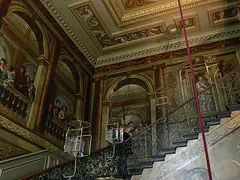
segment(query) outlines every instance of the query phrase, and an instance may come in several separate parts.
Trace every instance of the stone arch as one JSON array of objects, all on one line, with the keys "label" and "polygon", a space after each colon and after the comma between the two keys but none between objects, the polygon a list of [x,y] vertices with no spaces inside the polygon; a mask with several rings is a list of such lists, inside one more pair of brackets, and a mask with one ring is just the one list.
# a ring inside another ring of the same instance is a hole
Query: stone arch
[{"label": "stone arch", "polygon": [[75,65],[74,64],[74,60],[73,62],[72,58],[67,55],[60,55],[59,60],[66,64],[71,71],[74,77],[75,82],[76,86],[76,92],[79,92],[81,87],[80,85],[80,81],[81,77],[79,74],[79,72]]},{"label": "stone arch", "polygon": [[136,84],[142,87],[149,93],[153,92],[154,90],[153,86],[150,81],[146,78],[142,76],[138,75],[132,75],[129,77],[123,77],[118,79],[111,84],[106,93],[104,100],[110,100],[114,92],[125,85],[130,84]]},{"label": "stone arch", "polygon": [[8,64],[12,65],[14,63],[12,61],[13,57],[13,53],[11,49],[8,44],[8,42],[7,44],[5,40],[1,35],[0,37],[0,43],[1,47],[3,50],[3,52],[8,63]]},{"label": "stone arch", "polygon": [[7,16],[11,13],[13,13],[17,15],[23,19],[30,27],[34,34],[38,42],[39,54],[40,55],[44,55],[48,60],[49,56],[49,45],[48,47],[49,41],[49,37],[48,37],[45,29],[40,22],[37,21],[32,18],[33,16],[27,9],[23,3],[22,2],[14,1],[13,1],[8,9]]}]

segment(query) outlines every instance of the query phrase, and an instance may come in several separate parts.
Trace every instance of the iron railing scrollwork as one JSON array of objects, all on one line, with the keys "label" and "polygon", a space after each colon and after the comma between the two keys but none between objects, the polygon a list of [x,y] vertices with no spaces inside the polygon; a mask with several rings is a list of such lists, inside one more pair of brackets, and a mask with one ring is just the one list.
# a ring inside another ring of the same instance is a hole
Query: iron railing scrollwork
[{"label": "iron railing scrollwork", "polygon": [[[131,153],[129,153],[128,163],[128,167],[137,167],[141,165],[141,163],[150,160],[154,157],[163,155],[181,145],[181,143],[185,143],[194,136],[196,137],[200,131],[199,123],[196,105],[195,97],[194,97],[170,112],[166,116],[159,119],[158,120],[142,130],[141,132],[130,138],[124,142],[125,150],[127,153],[127,149],[131,149]],[[238,103],[238,99],[240,98],[240,67],[238,67],[234,70],[226,75],[203,91],[199,93],[199,98],[204,124],[204,128],[207,129],[209,125],[206,123],[216,117],[216,115],[224,111],[228,111],[228,106]]]}]

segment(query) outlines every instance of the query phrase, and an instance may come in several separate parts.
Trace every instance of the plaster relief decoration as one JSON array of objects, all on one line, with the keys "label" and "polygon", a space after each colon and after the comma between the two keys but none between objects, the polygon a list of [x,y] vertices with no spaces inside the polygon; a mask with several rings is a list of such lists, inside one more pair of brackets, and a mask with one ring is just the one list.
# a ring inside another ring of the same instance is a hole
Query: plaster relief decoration
[{"label": "plaster relief decoration", "polygon": [[[151,19],[178,11],[178,2],[174,0],[121,0],[104,0],[104,2],[110,13],[114,19],[118,26],[122,26]],[[183,0],[182,3],[183,9],[193,8],[196,7],[213,2],[213,0]]]},{"label": "plaster relief decoration", "polygon": [[143,6],[144,6],[158,2],[157,0],[122,0],[123,3],[125,8],[127,9],[125,10],[133,9]]},{"label": "plaster relief decoration", "polygon": [[[186,30],[189,31],[198,30],[200,26],[199,24],[199,20],[198,15],[196,12],[195,14],[187,15],[185,15],[184,19],[185,23],[184,21],[186,28]],[[178,18],[174,18],[174,22],[179,32],[182,32],[183,31],[182,22],[180,17],[176,17]]]},{"label": "plaster relief decoration", "polygon": [[28,152],[11,144],[7,142],[0,139],[0,160],[2,160],[18,156],[22,155],[27,153]]},{"label": "plaster relief decoration", "polygon": [[75,15],[79,21],[85,23],[86,28],[87,30],[91,35],[97,41],[100,46],[100,48],[106,48],[122,44],[126,45],[127,44],[140,40],[159,37],[165,37],[166,35],[166,30],[165,23],[161,22],[154,26],[143,29],[139,29],[135,31],[127,33],[122,35],[116,36],[113,37],[108,31],[100,17],[96,12],[93,7],[93,5],[89,2],[80,5],[71,7],[72,10]]},{"label": "plaster relief decoration", "polygon": [[233,22],[239,21],[238,16],[238,15],[240,12],[240,7],[235,4],[233,4],[233,5],[225,7],[215,9],[211,10],[208,11],[209,18],[210,24],[210,26],[214,26],[221,25]]}]

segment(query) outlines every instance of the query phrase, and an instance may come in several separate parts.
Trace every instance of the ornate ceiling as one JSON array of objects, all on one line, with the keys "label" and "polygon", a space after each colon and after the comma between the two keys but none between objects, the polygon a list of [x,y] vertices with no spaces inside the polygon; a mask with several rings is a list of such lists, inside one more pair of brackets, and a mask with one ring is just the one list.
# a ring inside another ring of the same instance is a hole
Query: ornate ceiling
[{"label": "ornate ceiling", "polygon": [[[40,0],[45,7],[52,15],[66,33],[94,67],[99,67],[158,54],[168,51],[176,50],[184,48],[185,46],[182,34],[182,29],[177,0],[56,0]],[[231,4],[224,0],[182,0],[184,12],[185,21],[190,41],[190,46],[200,45],[221,40],[229,39],[240,36],[240,29],[238,17],[239,8],[236,4],[239,0],[231,0]]]}]

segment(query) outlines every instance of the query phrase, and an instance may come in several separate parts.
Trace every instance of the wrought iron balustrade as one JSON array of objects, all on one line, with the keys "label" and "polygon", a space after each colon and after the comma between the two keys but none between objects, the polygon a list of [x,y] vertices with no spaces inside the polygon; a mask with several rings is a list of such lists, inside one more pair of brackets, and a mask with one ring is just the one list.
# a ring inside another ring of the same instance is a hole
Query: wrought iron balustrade
[{"label": "wrought iron balustrade", "polygon": [[31,104],[31,103],[30,99],[22,94],[14,88],[10,86],[9,85],[6,89],[0,81],[0,106],[2,106],[2,111],[0,111],[0,114],[21,124],[25,125],[26,121],[26,117],[28,112],[28,109]]},{"label": "wrought iron balustrade", "polygon": [[[106,179],[112,179],[109,177],[112,177],[126,179],[128,178],[126,161],[127,157],[123,150],[123,148],[122,144],[120,144],[116,146],[116,152],[114,157],[112,158],[113,154],[112,147],[108,147],[100,150],[91,154],[90,156],[86,156],[81,158],[78,158],[77,162],[77,166],[76,175],[71,179],[86,180],[94,180],[106,177]],[[64,179],[63,174],[67,175],[68,174],[72,174],[72,173],[74,169],[74,161],[69,162],[50,169],[40,172],[36,174],[25,177],[22,179],[29,179],[33,180],[40,179],[57,179],[55,180]]]},{"label": "wrought iron balustrade", "polygon": [[[164,158],[165,153],[175,153],[176,147],[185,146],[188,140],[197,138],[200,131],[199,123],[196,105],[195,97],[194,97],[166,115],[166,116],[159,119],[144,129],[139,133],[124,142],[126,152],[131,149],[128,161],[128,168],[138,167],[145,162],[150,162]],[[240,96],[240,67],[237,68],[203,91],[199,93],[199,98],[204,125],[205,130],[208,130],[209,125],[211,125],[219,123],[220,118],[225,117],[225,115],[229,115],[229,111],[228,107],[238,103]]]}]

